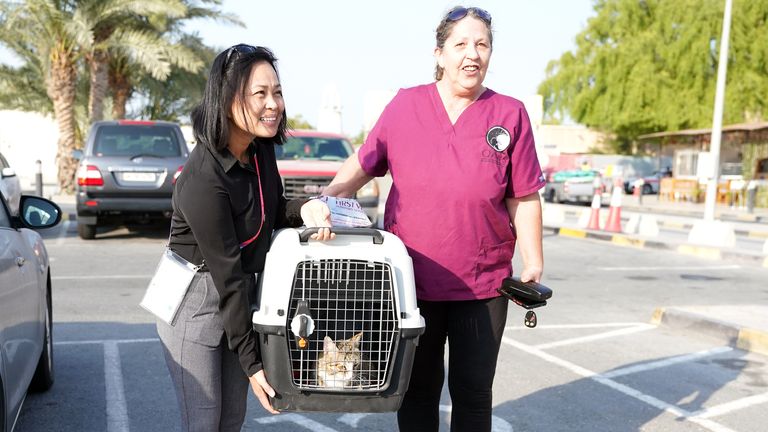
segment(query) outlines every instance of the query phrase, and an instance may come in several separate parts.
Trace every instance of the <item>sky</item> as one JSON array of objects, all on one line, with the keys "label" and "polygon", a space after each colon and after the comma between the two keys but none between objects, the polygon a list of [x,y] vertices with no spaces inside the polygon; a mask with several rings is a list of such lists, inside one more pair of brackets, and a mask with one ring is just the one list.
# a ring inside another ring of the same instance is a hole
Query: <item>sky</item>
[{"label": "sky", "polygon": [[[240,42],[269,47],[276,55],[288,116],[300,115],[316,126],[325,88],[335,87],[341,100],[343,132],[352,137],[364,127],[363,111],[367,92],[388,91],[433,82],[435,29],[446,12],[460,2],[439,0],[286,0],[266,2],[251,0],[224,0],[221,11],[237,14],[246,25],[246,29],[211,21],[193,20],[186,29],[198,32],[207,45],[222,49]],[[477,0],[469,5],[483,8],[491,13],[494,32],[493,52],[485,85],[497,92],[523,99],[535,94],[539,83],[543,80],[547,63],[575,47],[575,36],[586,27],[588,18],[593,15],[592,0]]]},{"label": "sky", "polygon": [[[208,46],[224,49],[238,43],[266,46],[274,51],[279,60],[278,65],[288,116],[300,115],[316,127],[324,94],[328,88],[335,88],[341,103],[343,132],[352,137],[363,129],[366,94],[394,91],[398,89],[433,82],[435,29],[446,12],[459,3],[445,0],[279,0],[275,1],[243,0],[224,0],[220,10],[239,16],[245,27],[208,20],[192,20],[186,27],[187,31],[198,32]],[[494,47],[485,85],[497,92],[525,100],[535,94],[549,61],[558,59],[562,53],[575,48],[575,36],[586,27],[588,18],[593,15],[592,0],[475,0],[470,6],[482,7],[493,15]],[[7,51],[0,49],[0,62],[15,63]]]}]

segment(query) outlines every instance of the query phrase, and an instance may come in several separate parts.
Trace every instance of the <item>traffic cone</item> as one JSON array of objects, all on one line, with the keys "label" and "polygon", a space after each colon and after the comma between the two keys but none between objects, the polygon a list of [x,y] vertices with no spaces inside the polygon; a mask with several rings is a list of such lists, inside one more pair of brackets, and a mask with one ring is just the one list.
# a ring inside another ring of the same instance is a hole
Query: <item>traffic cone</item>
[{"label": "traffic cone", "polygon": [[604,230],[610,232],[621,232],[621,212],[622,190],[622,186],[615,186],[613,187],[608,216],[605,225]]},{"label": "traffic cone", "polygon": [[592,201],[591,208],[591,213],[589,221],[587,225],[587,229],[594,230],[600,230],[600,223],[599,225],[600,218],[601,198],[601,194],[599,189],[595,189],[595,193]]}]

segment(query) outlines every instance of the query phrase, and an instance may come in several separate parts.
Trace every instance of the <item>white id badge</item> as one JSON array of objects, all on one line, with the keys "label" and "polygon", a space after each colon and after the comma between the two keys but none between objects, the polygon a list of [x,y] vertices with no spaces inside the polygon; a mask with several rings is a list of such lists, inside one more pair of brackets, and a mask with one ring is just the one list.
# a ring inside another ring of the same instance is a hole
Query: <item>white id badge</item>
[{"label": "white id badge", "polygon": [[174,320],[191,282],[199,267],[189,262],[171,250],[166,248],[141,302],[139,305],[168,324],[173,325]]}]

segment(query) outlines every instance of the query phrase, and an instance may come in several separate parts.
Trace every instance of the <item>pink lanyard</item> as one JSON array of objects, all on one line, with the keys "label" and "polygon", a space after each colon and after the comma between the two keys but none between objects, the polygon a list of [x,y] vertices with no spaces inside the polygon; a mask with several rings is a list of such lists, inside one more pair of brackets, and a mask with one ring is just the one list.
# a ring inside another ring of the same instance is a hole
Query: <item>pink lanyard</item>
[{"label": "pink lanyard", "polygon": [[259,187],[260,200],[261,208],[261,221],[260,226],[256,234],[250,239],[243,242],[239,245],[240,249],[243,249],[257,239],[263,227],[265,221],[264,202],[263,194],[262,189],[260,178],[260,173],[259,168],[258,161],[254,153],[254,163],[256,168],[257,174],[257,179]]}]

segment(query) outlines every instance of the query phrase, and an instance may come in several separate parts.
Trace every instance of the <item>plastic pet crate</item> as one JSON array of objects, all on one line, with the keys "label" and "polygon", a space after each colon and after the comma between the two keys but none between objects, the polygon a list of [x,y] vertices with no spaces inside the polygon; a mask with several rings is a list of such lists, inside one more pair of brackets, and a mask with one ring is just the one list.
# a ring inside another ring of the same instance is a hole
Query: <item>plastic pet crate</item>
[{"label": "plastic pet crate", "polygon": [[[271,400],[273,408],[283,411],[382,412],[397,410],[407,389],[416,345],[424,329],[424,321],[417,308],[411,259],[401,241],[391,233],[365,228],[334,229],[336,239],[324,242],[307,240],[315,230],[284,229],[275,233],[263,272],[259,276],[253,319],[254,329],[258,334],[266,377],[278,395]],[[322,353],[335,349],[345,353],[344,361],[329,362],[334,356]],[[347,349],[338,348],[346,341]]]}]

